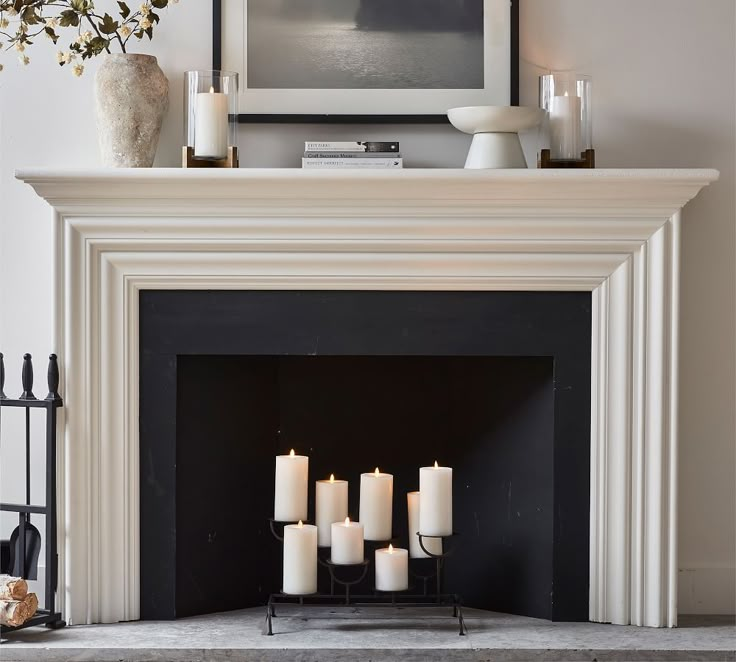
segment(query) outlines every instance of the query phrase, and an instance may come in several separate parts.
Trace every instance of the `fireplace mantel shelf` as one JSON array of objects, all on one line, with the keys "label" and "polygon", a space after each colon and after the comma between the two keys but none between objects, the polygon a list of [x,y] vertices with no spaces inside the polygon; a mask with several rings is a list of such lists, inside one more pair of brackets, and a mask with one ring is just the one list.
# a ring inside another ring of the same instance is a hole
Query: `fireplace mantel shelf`
[{"label": "fireplace mantel shelf", "polygon": [[578,216],[592,210],[608,209],[614,217],[634,213],[671,216],[703,187],[718,178],[718,171],[702,169],[489,170],[437,169],[406,169],[392,172],[347,170],[319,171],[292,169],[150,169],[88,170],[30,168],[17,171],[16,177],[26,182],[58,209],[68,213],[93,214],[101,208],[111,211],[154,209],[165,215],[195,215],[203,209],[234,213],[243,206],[289,207],[309,200],[315,216],[332,207],[348,204],[356,209],[384,207],[388,204],[436,208],[440,214],[445,205],[488,213],[495,209],[517,209],[543,207]]},{"label": "fireplace mantel shelf", "polygon": [[592,621],[672,627],[677,621],[677,383],[680,211],[703,187],[719,178],[716,170],[545,170],[481,171],[408,169],[394,172],[316,171],[264,169],[216,170],[85,170],[28,168],[15,173],[55,208],[55,349],[60,356],[66,408],[65,433],[59,448],[60,596],[65,618],[73,624],[137,619],[140,613],[139,400],[139,292],[150,289],[590,291],[592,296],[591,382],[590,617]]}]

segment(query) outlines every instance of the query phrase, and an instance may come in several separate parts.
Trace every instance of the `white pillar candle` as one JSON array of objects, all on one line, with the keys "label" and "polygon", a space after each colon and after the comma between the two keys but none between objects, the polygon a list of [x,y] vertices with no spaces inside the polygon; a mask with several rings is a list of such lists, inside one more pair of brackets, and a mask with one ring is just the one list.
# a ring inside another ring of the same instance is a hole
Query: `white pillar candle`
[{"label": "white pillar candle", "polygon": [[388,548],[377,549],[375,553],[375,580],[376,584],[375,588],[380,591],[402,591],[408,589],[408,550],[394,547],[390,544]]},{"label": "white pillar candle", "polygon": [[359,514],[359,521],[364,527],[365,540],[374,541],[386,541],[392,539],[392,508],[393,486],[393,475],[379,472],[377,467],[374,473],[361,473],[361,480]]},{"label": "white pillar candle", "polygon": [[[420,529],[419,519],[420,499],[420,491],[416,491],[407,493],[408,518],[409,526],[409,548],[410,558],[429,558],[429,556],[422,548],[420,544],[418,533]],[[422,542],[425,548],[433,554],[442,555],[442,540],[437,538],[424,538]]]},{"label": "white pillar candle", "polygon": [[419,530],[424,536],[448,536],[453,533],[452,512],[452,468],[439,467],[436,461],[434,467],[424,467],[420,468]]},{"label": "white pillar candle", "polygon": [[564,96],[553,96],[550,105],[550,145],[553,158],[572,159],[581,159],[581,99],[577,96],[569,96],[566,92]]},{"label": "white pillar candle", "polygon": [[318,543],[320,547],[329,547],[331,543],[331,527],[334,522],[343,522],[348,515],[348,482],[344,480],[335,480],[332,474],[329,480],[320,480],[316,482],[316,498],[315,502],[316,522],[318,529]]},{"label": "white pillar candle", "polygon": [[361,564],[364,560],[364,526],[358,522],[352,522],[346,517],[344,522],[331,523],[331,538],[332,542],[331,551],[331,560],[333,564],[342,565]]},{"label": "white pillar candle", "polygon": [[308,464],[309,460],[308,456],[295,455],[293,448],[289,455],[281,455],[276,457],[274,514],[275,521],[294,522],[307,519],[308,505]]},{"label": "white pillar candle", "polygon": [[227,157],[228,147],[228,108],[227,95],[223,93],[215,93],[212,87],[208,93],[197,93],[195,101],[195,133],[194,156],[200,158],[221,159]]},{"label": "white pillar candle", "polygon": [[297,524],[288,525],[284,527],[283,561],[283,592],[292,595],[305,595],[317,592],[317,527],[313,525],[304,525],[301,521]]}]

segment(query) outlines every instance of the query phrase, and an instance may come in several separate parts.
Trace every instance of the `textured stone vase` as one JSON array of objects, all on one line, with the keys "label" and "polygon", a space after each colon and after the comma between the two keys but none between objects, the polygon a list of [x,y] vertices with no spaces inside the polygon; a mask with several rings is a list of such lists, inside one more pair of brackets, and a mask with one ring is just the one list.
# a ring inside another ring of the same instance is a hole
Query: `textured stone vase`
[{"label": "textured stone vase", "polygon": [[108,166],[119,167],[151,167],[154,161],[162,124],[169,102],[169,83],[154,56],[136,54],[105,54],[95,77],[95,105],[99,142],[103,163]]}]

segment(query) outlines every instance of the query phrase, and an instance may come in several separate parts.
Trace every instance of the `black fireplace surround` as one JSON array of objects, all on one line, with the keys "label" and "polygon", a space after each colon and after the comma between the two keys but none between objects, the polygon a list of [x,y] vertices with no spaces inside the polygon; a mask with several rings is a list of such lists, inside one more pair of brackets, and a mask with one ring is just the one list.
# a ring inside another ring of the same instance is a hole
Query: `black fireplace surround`
[{"label": "black fireplace surround", "polygon": [[335,475],[350,480],[350,514],[357,520],[360,473],[379,468],[394,475],[394,534],[407,546],[406,492],[418,489],[418,468],[437,461],[454,469],[453,502],[458,548],[446,565],[445,590],[461,594],[467,606],[558,620],[588,621],[589,547],[591,298],[589,293],[491,292],[259,291],[143,291],[140,295],[140,421],[141,619],[163,619],[264,605],[269,593],[280,590],[280,548],[269,531],[268,518],[272,515],[274,456],[293,448],[310,457],[310,513],[314,513],[314,480]]}]

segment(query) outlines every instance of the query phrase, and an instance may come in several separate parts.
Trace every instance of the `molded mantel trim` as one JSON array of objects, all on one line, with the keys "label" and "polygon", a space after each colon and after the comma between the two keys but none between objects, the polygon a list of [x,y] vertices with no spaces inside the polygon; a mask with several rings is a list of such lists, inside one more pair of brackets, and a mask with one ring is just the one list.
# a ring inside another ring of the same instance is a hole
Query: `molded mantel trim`
[{"label": "molded mantel trim", "polygon": [[590,580],[590,617],[592,621],[672,627],[677,622],[677,375],[680,209],[719,174],[713,170],[516,170],[512,171],[406,170],[388,172],[273,170],[75,170],[29,169],[16,173],[55,209],[55,338],[66,405],[59,448],[60,599],[66,620],[74,624],[138,619],[139,612],[138,297],[143,289],[590,290],[592,294]]},{"label": "molded mantel trim", "polygon": [[506,209],[547,209],[549,213],[580,215],[585,210],[607,210],[610,215],[670,216],[692,199],[702,187],[718,178],[716,170],[631,169],[519,170],[405,169],[391,172],[350,170],[320,171],[293,169],[164,169],[58,170],[46,168],[18,170],[16,177],[29,184],[58,210],[68,214],[84,215],[107,210],[156,210],[164,215],[193,214],[198,210],[226,209],[237,203],[234,213],[246,206],[304,207],[307,201],[316,205],[315,214],[322,214],[324,206],[348,204],[354,214],[359,209],[392,206],[394,213],[403,214],[402,206],[434,207],[440,214],[444,203],[485,214],[503,213]]}]

